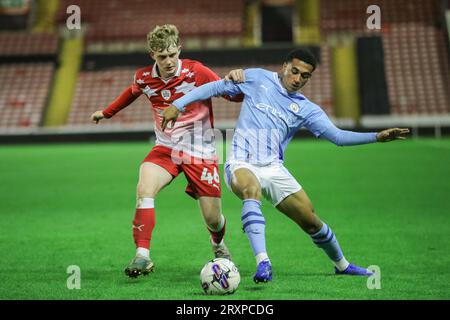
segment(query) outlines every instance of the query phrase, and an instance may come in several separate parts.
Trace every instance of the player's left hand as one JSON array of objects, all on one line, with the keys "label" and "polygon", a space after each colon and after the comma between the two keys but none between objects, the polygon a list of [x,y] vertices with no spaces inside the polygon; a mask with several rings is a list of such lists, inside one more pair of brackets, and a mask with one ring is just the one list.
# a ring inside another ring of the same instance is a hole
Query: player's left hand
[{"label": "player's left hand", "polygon": [[245,77],[244,70],[242,69],[235,69],[231,71],[223,78],[227,81],[232,81],[236,83],[241,83],[245,81]]},{"label": "player's left hand", "polygon": [[172,126],[174,125],[178,116],[180,112],[174,105],[169,105],[163,112],[163,119],[161,125],[162,131],[164,131],[169,123],[170,122],[172,122]]},{"label": "player's left hand", "polygon": [[105,117],[102,111],[100,110],[99,110],[95,112],[91,115],[91,120],[97,124],[98,124],[100,120],[104,119]]},{"label": "player's left hand", "polygon": [[377,135],[377,141],[380,142],[387,142],[395,140],[404,140],[406,139],[405,135],[409,133],[411,131],[407,128],[390,128],[392,129],[387,129],[379,132]]}]

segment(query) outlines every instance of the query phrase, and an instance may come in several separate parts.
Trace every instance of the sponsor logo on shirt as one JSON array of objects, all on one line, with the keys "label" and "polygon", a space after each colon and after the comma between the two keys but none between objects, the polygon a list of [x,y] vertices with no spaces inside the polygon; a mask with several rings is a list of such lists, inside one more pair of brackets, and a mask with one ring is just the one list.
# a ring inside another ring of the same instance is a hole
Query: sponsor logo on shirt
[{"label": "sponsor logo on shirt", "polygon": [[263,112],[271,114],[277,117],[283,121],[289,126],[290,126],[294,125],[296,120],[295,117],[291,117],[288,115],[286,115],[281,112],[275,108],[273,106],[262,103],[257,103],[256,106],[259,110],[263,111]]},{"label": "sponsor logo on shirt", "polygon": [[297,113],[299,110],[299,106],[295,103],[291,103],[289,107],[291,111],[294,111],[292,112]]}]

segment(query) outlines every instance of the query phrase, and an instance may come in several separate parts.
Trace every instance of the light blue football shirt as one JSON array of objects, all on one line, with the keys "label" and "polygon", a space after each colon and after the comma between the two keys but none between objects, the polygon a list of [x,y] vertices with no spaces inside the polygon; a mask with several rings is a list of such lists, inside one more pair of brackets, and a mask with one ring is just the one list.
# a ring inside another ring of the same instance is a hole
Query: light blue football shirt
[{"label": "light blue football shirt", "polygon": [[277,73],[262,69],[245,69],[245,83],[238,83],[222,80],[208,83],[195,89],[173,102],[179,110],[183,110],[185,106],[193,102],[206,99],[213,96],[244,94],[244,98],[231,145],[231,149],[228,154],[228,161],[237,160],[249,162],[256,165],[265,165],[278,162],[283,162],[285,149],[296,132],[303,127],[310,131],[317,137],[323,137],[338,145],[351,145],[376,142],[376,133],[360,133],[342,130],[338,129],[319,106],[313,103],[300,93],[288,93],[282,84]]}]

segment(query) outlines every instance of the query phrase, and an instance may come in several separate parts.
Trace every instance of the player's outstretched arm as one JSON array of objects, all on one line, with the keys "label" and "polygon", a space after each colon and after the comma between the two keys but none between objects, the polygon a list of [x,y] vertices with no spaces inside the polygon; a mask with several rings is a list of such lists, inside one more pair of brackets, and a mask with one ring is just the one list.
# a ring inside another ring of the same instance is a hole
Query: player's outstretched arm
[{"label": "player's outstretched arm", "polygon": [[310,116],[305,126],[309,130],[318,137],[328,140],[338,146],[349,146],[380,142],[386,142],[396,140],[405,140],[405,135],[409,133],[409,129],[405,128],[391,128],[378,132],[355,132],[347,130],[343,130],[336,127],[321,108],[317,107]]},{"label": "player's outstretched arm", "polygon": [[391,128],[378,132],[376,138],[377,138],[377,142],[387,142],[395,140],[404,140],[406,139],[405,135],[406,135],[411,131],[407,128]]},{"label": "player's outstretched arm", "polygon": [[105,118],[104,114],[103,114],[102,110],[97,110],[99,111],[95,111],[91,116],[91,120],[97,124],[98,124],[99,121]]},{"label": "player's outstretched arm", "polygon": [[136,94],[134,93],[131,85],[125,89],[108,107],[103,110],[99,110],[94,112],[91,116],[91,120],[97,124],[101,120],[105,118],[110,118],[118,112],[129,105],[137,99],[140,95],[140,93]]}]

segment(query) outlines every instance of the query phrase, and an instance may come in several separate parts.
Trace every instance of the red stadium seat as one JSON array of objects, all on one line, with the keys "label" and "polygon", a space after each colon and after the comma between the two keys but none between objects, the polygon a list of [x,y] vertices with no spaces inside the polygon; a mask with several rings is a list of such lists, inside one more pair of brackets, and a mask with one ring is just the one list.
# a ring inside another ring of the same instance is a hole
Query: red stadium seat
[{"label": "red stadium seat", "polygon": [[[15,63],[17,64],[0,65],[0,82],[2,85],[0,88],[0,110],[1,114],[0,121],[0,131],[3,131],[16,128],[34,128],[39,126],[48,96],[54,69],[53,63]],[[36,75],[39,75],[39,81],[36,80]]]},{"label": "red stadium seat", "polygon": [[26,56],[33,55],[52,54],[56,54],[58,50],[58,34],[32,34],[24,32],[0,32],[0,56]]},{"label": "red stadium seat", "polygon": [[[132,84],[135,68],[125,67],[127,68],[117,68],[104,71],[84,71],[79,73],[76,89],[73,100],[70,114],[67,123],[68,126],[74,126],[93,125],[90,121],[90,116],[94,111],[102,109],[106,107],[128,86]],[[103,126],[113,125],[112,126],[132,124],[151,124],[152,118],[149,103],[145,96],[141,96],[130,106],[127,109],[123,110],[111,119],[102,123]]]},{"label": "red stadium seat", "polygon": [[126,1],[108,0],[62,0],[57,20],[64,24],[67,17],[66,8],[70,5],[76,5],[80,6],[83,22],[87,27],[86,39],[88,43],[97,42],[132,41],[145,41],[146,34],[155,26],[169,23],[177,25],[183,38],[196,37],[221,37],[240,36],[243,31],[243,13],[244,0],[231,0],[227,1],[217,0],[192,0],[188,2],[175,0],[155,1],[133,0]]},{"label": "red stadium seat", "polygon": [[366,8],[374,2],[369,0],[342,0],[338,1],[330,0],[321,0],[321,33],[326,37],[339,32],[346,32],[355,35],[377,35],[382,36],[385,53],[385,65],[391,110],[393,114],[437,114],[450,112],[450,94],[448,88],[450,81],[450,70],[447,52],[445,46],[445,36],[443,31],[435,25],[438,20],[438,1],[406,0],[382,0],[375,2],[381,9],[382,30],[369,30],[366,26],[366,20],[369,16],[366,12]]}]

